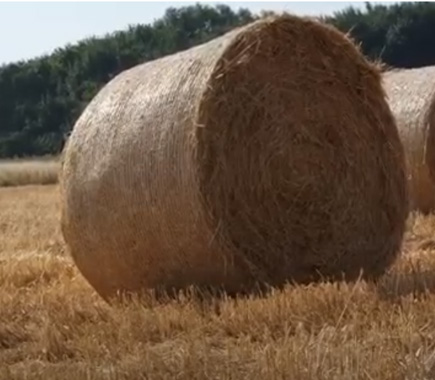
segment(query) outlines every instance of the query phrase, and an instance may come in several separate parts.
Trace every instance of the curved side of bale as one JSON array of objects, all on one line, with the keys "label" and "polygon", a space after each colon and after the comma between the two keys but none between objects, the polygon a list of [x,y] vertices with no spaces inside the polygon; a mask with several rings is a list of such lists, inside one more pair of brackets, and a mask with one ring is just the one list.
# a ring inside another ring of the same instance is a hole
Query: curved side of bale
[{"label": "curved side of bale", "polygon": [[322,277],[355,279],[363,269],[366,276],[378,276],[391,264],[400,249],[407,213],[407,195],[403,152],[396,127],[382,88],[379,72],[367,62],[353,44],[335,29],[308,19],[287,15],[262,20],[190,50],[138,66],[122,73],[105,86],[89,105],[76,124],[66,148],[61,187],[63,199],[62,230],[76,264],[87,279],[104,298],[118,291],[136,291],[145,288],[181,288],[189,285],[221,287],[230,292],[248,290],[259,281],[277,285],[289,280],[304,282]]},{"label": "curved side of bale", "polygon": [[197,108],[217,60],[231,41],[231,34],[198,47],[135,67],[120,74],[105,86],[90,103],[74,126],[65,155],[62,186],[65,201],[62,213],[62,230],[77,266],[95,289],[103,296],[113,295],[118,290],[133,291],[140,288],[157,287],[163,282],[166,287],[177,287],[190,278],[199,284],[206,283],[218,286],[224,272],[228,283],[237,282],[232,256],[213,243],[214,233],[208,225],[197,183],[195,155],[195,129],[199,127],[196,118]]},{"label": "curved side of bale", "polygon": [[395,116],[401,139],[405,149],[408,170],[409,185],[413,208],[427,214],[435,209],[435,67],[423,67],[425,68],[394,70],[384,73],[384,80],[390,106]]}]

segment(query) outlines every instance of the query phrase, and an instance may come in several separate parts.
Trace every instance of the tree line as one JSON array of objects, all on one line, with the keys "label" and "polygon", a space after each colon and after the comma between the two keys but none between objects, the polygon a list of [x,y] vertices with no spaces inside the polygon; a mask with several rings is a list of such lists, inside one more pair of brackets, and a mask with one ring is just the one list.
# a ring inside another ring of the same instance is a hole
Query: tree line
[{"label": "tree line", "polygon": [[[186,49],[214,38],[236,27],[244,25],[264,15],[254,15],[247,9],[234,10],[224,5],[212,6],[198,4],[181,8],[168,8],[163,17],[147,25],[138,25],[98,38],[91,38],[55,50],[52,54],[29,60],[6,64],[0,67],[0,157],[16,157],[57,154],[61,151],[66,136],[85,107],[105,83],[122,71],[138,64]],[[381,61],[389,66],[410,68],[435,64],[435,50],[431,43],[435,30],[435,3],[415,3],[409,2],[386,6],[367,3],[364,9],[349,8],[321,19],[349,34],[359,43],[364,54],[372,60]]]}]

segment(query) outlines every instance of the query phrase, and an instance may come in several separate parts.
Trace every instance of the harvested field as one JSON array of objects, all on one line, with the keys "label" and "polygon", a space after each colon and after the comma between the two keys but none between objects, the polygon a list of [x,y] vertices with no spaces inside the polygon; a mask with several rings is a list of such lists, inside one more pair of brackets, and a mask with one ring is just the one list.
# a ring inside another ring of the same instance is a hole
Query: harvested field
[{"label": "harvested field", "polygon": [[151,296],[141,304],[137,302],[106,304],[87,283],[65,253],[59,227],[58,186],[28,186],[21,188],[6,188],[0,189],[0,373],[0,380],[29,379],[91,379],[250,379],[315,379],[336,380],[361,379],[388,380],[407,379],[420,380],[433,378],[435,369],[435,294],[435,216],[418,216],[410,219],[402,256],[391,271],[376,285],[361,281],[355,285],[341,283],[304,286],[289,286],[260,297],[232,299],[206,297],[202,299],[189,294],[158,302]]},{"label": "harvested field", "polygon": [[45,159],[37,158],[33,159],[5,160],[0,160],[0,187],[31,185],[37,185],[54,184],[58,182],[59,164],[57,158],[50,157]]}]

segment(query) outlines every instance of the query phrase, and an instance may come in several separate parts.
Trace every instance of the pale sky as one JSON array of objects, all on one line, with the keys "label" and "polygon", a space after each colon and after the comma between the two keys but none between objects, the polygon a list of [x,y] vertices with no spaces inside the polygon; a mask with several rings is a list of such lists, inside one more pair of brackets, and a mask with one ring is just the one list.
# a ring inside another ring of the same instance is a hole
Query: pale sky
[{"label": "pale sky", "polygon": [[[52,52],[55,48],[63,46],[68,43],[73,43],[90,36],[102,36],[106,33],[122,30],[133,24],[144,24],[149,23],[162,16],[168,7],[178,7],[195,4],[195,2],[54,2],[12,2],[0,2],[0,64],[31,58]],[[226,4],[237,10],[241,7],[250,9],[254,13],[264,10],[286,11],[303,15],[311,15],[330,14],[351,5],[355,7],[364,7],[364,2],[234,2],[223,1],[219,2],[201,2],[211,4]],[[375,2],[379,3],[395,3],[393,2]]]}]

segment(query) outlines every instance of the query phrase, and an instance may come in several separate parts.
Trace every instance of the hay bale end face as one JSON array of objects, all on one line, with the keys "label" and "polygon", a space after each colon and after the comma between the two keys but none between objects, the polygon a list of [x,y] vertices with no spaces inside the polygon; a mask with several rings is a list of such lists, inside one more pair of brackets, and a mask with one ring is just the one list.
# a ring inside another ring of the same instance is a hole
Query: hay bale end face
[{"label": "hay bale end face", "polygon": [[426,213],[433,212],[435,208],[435,66],[422,68],[393,70],[385,73],[383,77],[390,106],[395,116],[401,139],[405,149],[407,161],[409,185],[413,209]]},{"label": "hay bale end face", "polygon": [[379,72],[366,61],[354,45],[335,29],[308,19],[286,15],[261,20],[195,48],[135,67],[120,74],[104,87],[88,106],[76,123],[65,151],[61,184],[63,234],[78,268],[99,293],[106,298],[120,291],[138,291],[148,288],[179,289],[191,285],[222,288],[229,292],[248,291],[259,282],[277,286],[287,281],[308,282],[323,277],[355,279],[363,269],[366,276],[378,276],[392,263],[400,247],[407,214],[407,199],[403,153],[398,134],[381,86]]}]

